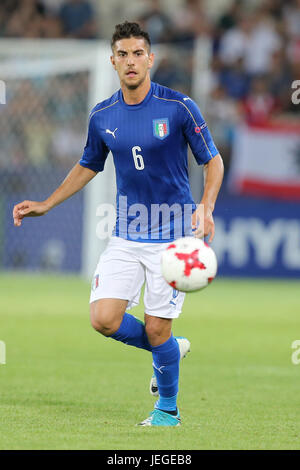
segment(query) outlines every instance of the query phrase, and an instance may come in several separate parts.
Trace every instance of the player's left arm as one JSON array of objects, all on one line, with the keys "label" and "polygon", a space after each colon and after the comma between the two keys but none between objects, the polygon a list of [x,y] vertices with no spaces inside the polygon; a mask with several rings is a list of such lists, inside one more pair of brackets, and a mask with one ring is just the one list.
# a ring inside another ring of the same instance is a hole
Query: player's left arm
[{"label": "player's left arm", "polygon": [[204,193],[200,205],[193,214],[192,219],[192,228],[195,229],[194,235],[199,238],[210,235],[209,242],[213,241],[215,230],[213,213],[217,197],[222,183],[224,171],[223,162],[218,150],[215,145],[209,130],[197,104],[191,99],[182,100],[181,112],[184,134],[190,146],[196,160],[199,165],[204,165]]},{"label": "player's left arm", "polygon": [[[208,242],[211,243],[214,237],[215,231],[215,226],[213,217],[213,213],[218,194],[223,180],[224,168],[223,161],[219,153],[217,155],[204,165],[204,192],[200,204],[192,216],[192,228],[195,229],[194,235],[198,238],[202,238],[204,236],[210,235]],[[203,214],[203,224],[201,218]]]}]

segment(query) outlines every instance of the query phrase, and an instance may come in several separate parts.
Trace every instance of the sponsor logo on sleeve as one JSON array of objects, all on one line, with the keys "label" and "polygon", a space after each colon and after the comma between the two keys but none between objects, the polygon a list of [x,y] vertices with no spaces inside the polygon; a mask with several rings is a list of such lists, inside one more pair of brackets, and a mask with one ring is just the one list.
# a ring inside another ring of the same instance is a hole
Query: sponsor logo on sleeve
[{"label": "sponsor logo on sleeve", "polygon": [[196,126],[195,128],[195,132],[197,133],[201,133],[201,131],[205,129],[207,127],[207,123],[205,122],[200,126]]}]

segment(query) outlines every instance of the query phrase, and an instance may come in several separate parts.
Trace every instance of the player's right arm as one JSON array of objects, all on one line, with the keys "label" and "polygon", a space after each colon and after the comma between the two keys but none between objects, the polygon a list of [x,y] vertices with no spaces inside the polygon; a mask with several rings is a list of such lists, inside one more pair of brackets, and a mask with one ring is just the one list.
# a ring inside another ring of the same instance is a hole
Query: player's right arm
[{"label": "player's right arm", "polygon": [[97,173],[91,169],[83,166],[82,167],[78,162],[72,169],[62,183],[46,200],[39,202],[26,200],[14,206],[13,212],[14,226],[21,226],[22,220],[25,217],[33,217],[45,215],[48,212],[53,208],[63,202],[83,188]]}]

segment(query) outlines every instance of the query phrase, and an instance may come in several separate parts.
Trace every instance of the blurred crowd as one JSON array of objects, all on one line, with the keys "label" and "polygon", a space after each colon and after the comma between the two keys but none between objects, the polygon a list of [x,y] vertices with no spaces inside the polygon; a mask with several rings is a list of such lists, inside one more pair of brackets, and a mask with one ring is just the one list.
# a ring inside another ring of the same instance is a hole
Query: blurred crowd
[{"label": "blurred crowd", "polygon": [[[23,189],[23,185],[29,182],[30,186],[33,181],[22,178],[22,187],[17,174],[15,183],[14,169],[18,169],[22,175],[27,168],[33,168],[37,170],[60,168],[64,173],[78,160],[85,144],[88,108],[88,72],[78,72],[76,73],[37,78],[19,79],[10,80],[7,99],[7,103],[0,114],[0,139],[2,143],[0,148],[0,187],[1,185],[1,175],[4,179],[10,178],[10,191]],[[35,182],[36,186],[46,187],[49,172],[43,178]],[[6,169],[6,173],[1,174]]]},{"label": "blurred crowd", "polygon": [[[162,44],[159,65],[151,78],[161,84],[189,94],[193,94],[196,63],[194,53],[199,38],[209,38],[211,46],[211,61],[208,73],[207,88],[207,98],[204,111],[215,140],[225,160],[227,169],[230,159],[230,152],[236,124],[242,121],[261,125],[273,119],[295,119],[298,108],[291,100],[291,84],[300,78],[300,0],[232,0],[227,8],[213,17],[207,7],[209,0],[184,0],[172,10],[166,8],[162,0],[144,0],[142,9],[130,18],[139,22],[149,33],[153,44]],[[103,38],[94,2],[87,0],[2,0],[0,6],[0,36],[12,38],[66,38],[89,39]],[[38,119],[40,127],[45,119],[48,129],[55,127],[55,122],[60,124],[50,146],[53,158],[65,148],[68,154],[68,131],[63,124],[67,108],[74,110],[80,101],[81,83],[69,86],[67,79],[62,88],[61,102],[49,95],[45,104],[42,95],[37,92],[42,86],[39,82],[25,82],[19,87],[26,88],[33,101],[37,101],[35,112],[43,113],[43,119]],[[16,149],[16,161],[21,160],[18,156],[27,147],[19,140],[28,130],[20,130],[16,124],[16,130],[11,134],[20,136],[13,142]],[[83,119],[73,120],[72,135],[78,136],[80,127],[85,130],[84,118],[85,108],[83,108]],[[18,92],[6,108],[14,120],[14,101],[19,105],[18,96]],[[26,122],[26,128],[31,126],[33,117]],[[51,118],[46,117],[50,108],[52,113]],[[73,142],[78,142],[74,136]]]},{"label": "blurred crowd", "polygon": [[145,14],[138,18],[149,32],[154,43],[171,43],[175,54],[166,54],[153,79],[164,85],[189,93],[191,89],[191,82],[195,71],[194,54],[189,52],[193,51],[199,37],[210,38],[212,50],[207,92],[208,96],[205,107],[205,116],[228,169],[236,124],[242,121],[255,125],[262,125],[273,120],[295,119],[299,108],[291,99],[293,82],[300,79],[300,0],[263,0],[256,2],[245,0],[233,0],[228,8],[221,15],[211,18],[208,13],[207,2],[198,0],[186,0],[180,9],[176,9],[173,16],[168,16],[161,10],[161,2],[153,0],[150,8]]},{"label": "blurred crowd", "polygon": [[95,12],[91,3],[87,0],[1,0],[0,7],[0,36],[4,37],[33,38],[62,38],[93,39],[97,37],[97,24]]}]

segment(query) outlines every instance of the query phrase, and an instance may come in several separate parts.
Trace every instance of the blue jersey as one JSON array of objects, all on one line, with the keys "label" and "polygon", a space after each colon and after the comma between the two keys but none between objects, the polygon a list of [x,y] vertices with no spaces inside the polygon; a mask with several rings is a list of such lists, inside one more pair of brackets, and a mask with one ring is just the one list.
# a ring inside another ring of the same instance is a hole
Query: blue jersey
[{"label": "blue jersey", "polygon": [[79,164],[96,172],[103,171],[108,152],[112,152],[116,173],[117,197],[117,217],[114,234],[124,238],[142,242],[168,242],[180,237],[191,234],[191,215],[196,207],[191,194],[188,175],[188,155],[187,150],[189,145],[198,164],[204,164],[218,154],[210,133],[196,103],[183,94],[151,82],[151,88],[142,102],[135,105],[128,105],[124,101],[121,89],[111,97],[95,106],[90,116],[87,142]]}]

